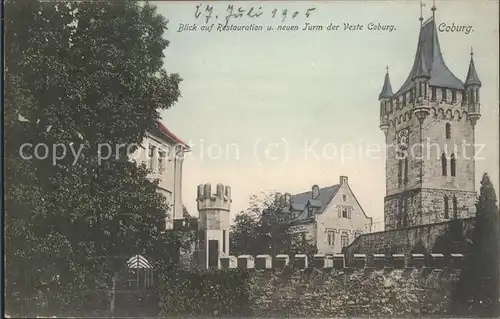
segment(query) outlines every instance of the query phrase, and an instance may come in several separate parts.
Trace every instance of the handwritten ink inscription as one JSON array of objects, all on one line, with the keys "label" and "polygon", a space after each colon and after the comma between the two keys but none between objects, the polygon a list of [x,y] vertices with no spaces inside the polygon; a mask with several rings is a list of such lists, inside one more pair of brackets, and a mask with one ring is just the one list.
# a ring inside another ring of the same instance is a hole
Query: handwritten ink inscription
[{"label": "handwritten ink inscription", "polygon": [[194,22],[186,23],[180,23],[177,32],[194,32],[199,31],[203,32],[246,31],[289,31],[322,32],[343,31],[347,32],[370,31],[392,32],[396,29],[395,25],[385,24],[379,22],[359,23],[349,22],[318,24],[308,18],[314,18],[315,7],[310,7],[306,9],[296,10],[290,10],[286,8],[269,7],[265,9],[260,6],[254,6],[246,7],[230,4],[224,7],[217,8],[216,5],[205,5],[201,3],[195,6],[194,11]]},{"label": "handwritten ink inscription", "polygon": [[[203,19],[206,24],[214,20],[214,19],[218,21],[221,16],[227,25],[231,20],[236,19],[245,18],[245,17],[254,19],[260,17],[267,12],[260,7],[262,6],[246,8],[239,6],[238,7],[231,4],[226,7],[226,9],[221,12],[220,15],[214,12],[214,6],[210,5],[204,5],[200,3],[196,7],[194,15],[195,19]],[[266,13],[273,18],[278,18],[281,22],[285,22],[287,18],[294,19],[301,16],[307,18],[317,9],[312,7],[305,10],[298,11],[298,10],[289,10],[286,8],[283,9],[273,8]]]}]

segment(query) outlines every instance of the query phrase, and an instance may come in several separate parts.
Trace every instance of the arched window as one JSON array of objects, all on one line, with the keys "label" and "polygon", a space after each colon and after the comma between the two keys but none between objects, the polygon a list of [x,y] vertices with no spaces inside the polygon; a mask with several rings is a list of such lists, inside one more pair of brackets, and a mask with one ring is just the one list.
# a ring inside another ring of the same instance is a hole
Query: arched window
[{"label": "arched window", "polygon": [[447,160],[445,154],[443,153],[441,157],[442,172],[442,176],[447,176]]},{"label": "arched window", "polygon": [[457,210],[458,206],[457,199],[454,195],[453,198],[453,218],[456,219],[457,219],[458,212]]},{"label": "arched window", "polygon": [[404,162],[404,176],[403,183],[406,184],[407,184],[408,180],[408,159],[409,158],[405,157]]},{"label": "arched window", "polygon": [[456,176],[456,163],[455,156],[453,153],[451,156],[450,164],[451,172],[451,176]]},{"label": "arched window", "polygon": [[445,127],[445,131],[446,139],[451,139],[451,125],[450,123],[446,123]]},{"label": "arched window", "polygon": [[449,209],[448,196],[445,195],[444,198],[444,217],[445,219],[449,219]]},{"label": "arched window", "polygon": [[402,172],[403,166],[402,166],[403,164],[402,159],[399,159],[398,164],[398,187],[401,186],[402,182]]}]

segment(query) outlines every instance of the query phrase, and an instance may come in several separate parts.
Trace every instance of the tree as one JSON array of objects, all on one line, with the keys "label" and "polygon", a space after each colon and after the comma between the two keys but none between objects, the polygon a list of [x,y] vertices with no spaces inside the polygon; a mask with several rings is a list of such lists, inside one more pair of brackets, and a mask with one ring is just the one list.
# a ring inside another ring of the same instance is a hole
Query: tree
[{"label": "tree", "polygon": [[231,229],[230,238],[230,252],[237,255],[246,254],[254,255],[263,254],[267,254],[274,256],[281,253],[285,254],[304,253],[315,253],[315,248],[312,242],[304,236],[295,236],[299,228],[292,223],[291,214],[287,209],[282,197],[279,193],[274,194],[265,194],[261,197],[253,196],[250,199],[250,205],[248,209],[237,216]]},{"label": "tree", "polygon": [[477,205],[476,221],[473,236],[472,252],[467,259],[467,267],[462,271],[461,280],[457,289],[457,293],[458,303],[468,305],[475,315],[493,317],[498,310],[500,273],[499,275],[500,241],[500,232],[499,211],[496,203],[497,197],[489,176],[485,173],[482,178],[479,199]]},{"label": "tree", "polygon": [[[154,262],[154,267],[164,267],[175,260],[169,252],[180,242],[175,234],[161,230],[168,208],[164,198],[157,190],[157,181],[149,180],[147,169],[130,161],[128,156],[143,139],[146,131],[153,128],[161,110],[169,109],[180,96],[178,74],[169,75],[162,67],[163,52],[169,43],[162,37],[168,22],[150,6],[131,2],[73,2],[69,3],[12,1],[5,4],[5,97],[6,241],[6,272],[7,310],[12,313],[27,314],[41,311],[36,297],[39,291],[50,289],[59,313],[69,308],[87,310],[92,307],[83,303],[82,291],[92,294],[108,289],[111,277],[124,266],[128,255],[142,254]],[[28,157],[45,148],[50,152],[49,156]]]}]

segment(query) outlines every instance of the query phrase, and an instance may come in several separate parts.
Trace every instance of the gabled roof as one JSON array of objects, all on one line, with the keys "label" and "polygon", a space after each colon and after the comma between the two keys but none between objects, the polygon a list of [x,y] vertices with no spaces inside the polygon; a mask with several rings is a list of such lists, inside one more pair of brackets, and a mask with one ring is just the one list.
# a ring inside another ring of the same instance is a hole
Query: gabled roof
[{"label": "gabled roof", "polygon": [[182,140],[174,134],[162,123],[158,119],[157,123],[157,127],[160,132],[166,137],[170,140],[177,144],[179,144],[186,148],[189,148],[187,144]]},{"label": "gabled roof", "polygon": [[[421,27],[418,44],[413,66],[406,80],[399,90],[397,91],[395,95],[405,92],[412,87],[412,82],[418,71],[427,70],[430,76],[429,85],[454,89],[463,89],[464,87],[463,82],[452,73],[446,65],[443,56],[440,46],[438,36],[436,25],[434,17],[430,17]],[[423,59],[424,64],[420,65]]]},{"label": "gabled roof", "polygon": [[340,188],[340,184],[331,186],[325,187],[320,189],[318,198],[312,200],[312,191],[296,194],[291,196],[291,203],[292,211],[301,212],[292,222],[297,222],[309,219],[308,215],[307,204],[318,209],[315,213],[317,214],[321,214]]}]

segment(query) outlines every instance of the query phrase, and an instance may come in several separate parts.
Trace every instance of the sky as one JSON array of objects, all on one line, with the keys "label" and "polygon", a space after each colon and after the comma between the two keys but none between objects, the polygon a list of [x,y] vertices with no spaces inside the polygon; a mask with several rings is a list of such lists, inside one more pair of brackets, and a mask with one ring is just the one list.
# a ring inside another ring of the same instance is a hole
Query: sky
[{"label": "sky", "polygon": [[[165,52],[164,67],[169,73],[179,73],[183,80],[180,86],[182,96],[172,108],[162,112],[163,121],[171,131],[193,147],[186,157],[183,169],[183,203],[191,214],[196,216],[196,185],[207,183],[222,183],[232,187],[232,217],[249,206],[249,196],[271,191],[296,193],[309,191],[314,184],[324,187],[338,184],[340,175],[348,176],[350,186],[366,213],[377,222],[383,221],[383,199],[385,195],[385,175],[384,134],[379,128],[379,106],[378,97],[388,65],[394,93],[408,76],[413,63],[420,25],[420,2],[414,1],[357,1],[197,2],[193,1],[155,2],[159,13],[169,20],[169,29],[164,35],[171,43]],[[446,64],[456,76],[465,81],[472,46],[474,50],[475,67],[483,84],[481,90],[482,116],[476,127],[476,143],[486,145],[476,163],[476,180],[477,190],[483,172],[489,172],[498,193],[499,159],[499,128],[498,1],[477,0],[476,1],[436,1],[436,23],[472,26],[472,32],[439,32],[439,40]],[[207,5],[213,6],[212,17],[222,24],[228,5],[247,9],[261,7],[262,16],[254,18],[245,17],[231,20],[230,24],[273,26],[273,31],[216,31],[217,21],[211,31],[201,30],[206,21],[195,17],[196,7],[200,3],[202,15]],[[339,24],[339,30],[302,31],[305,22],[317,25]],[[396,26],[392,32],[367,30],[368,23]],[[425,19],[431,16],[432,1],[426,0],[422,9]],[[364,25],[363,30],[344,31],[344,23]],[[178,32],[180,24],[197,24],[197,30]],[[298,31],[276,30],[279,24],[300,26]],[[287,19],[282,23],[279,13],[288,8]],[[374,147],[383,150],[369,156],[366,150]],[[305,12],[314,7],[307,19]],[[299,12],[295,18],[290,17],[295,11]],[[274,8],[278,13],[272,18]]]}]

